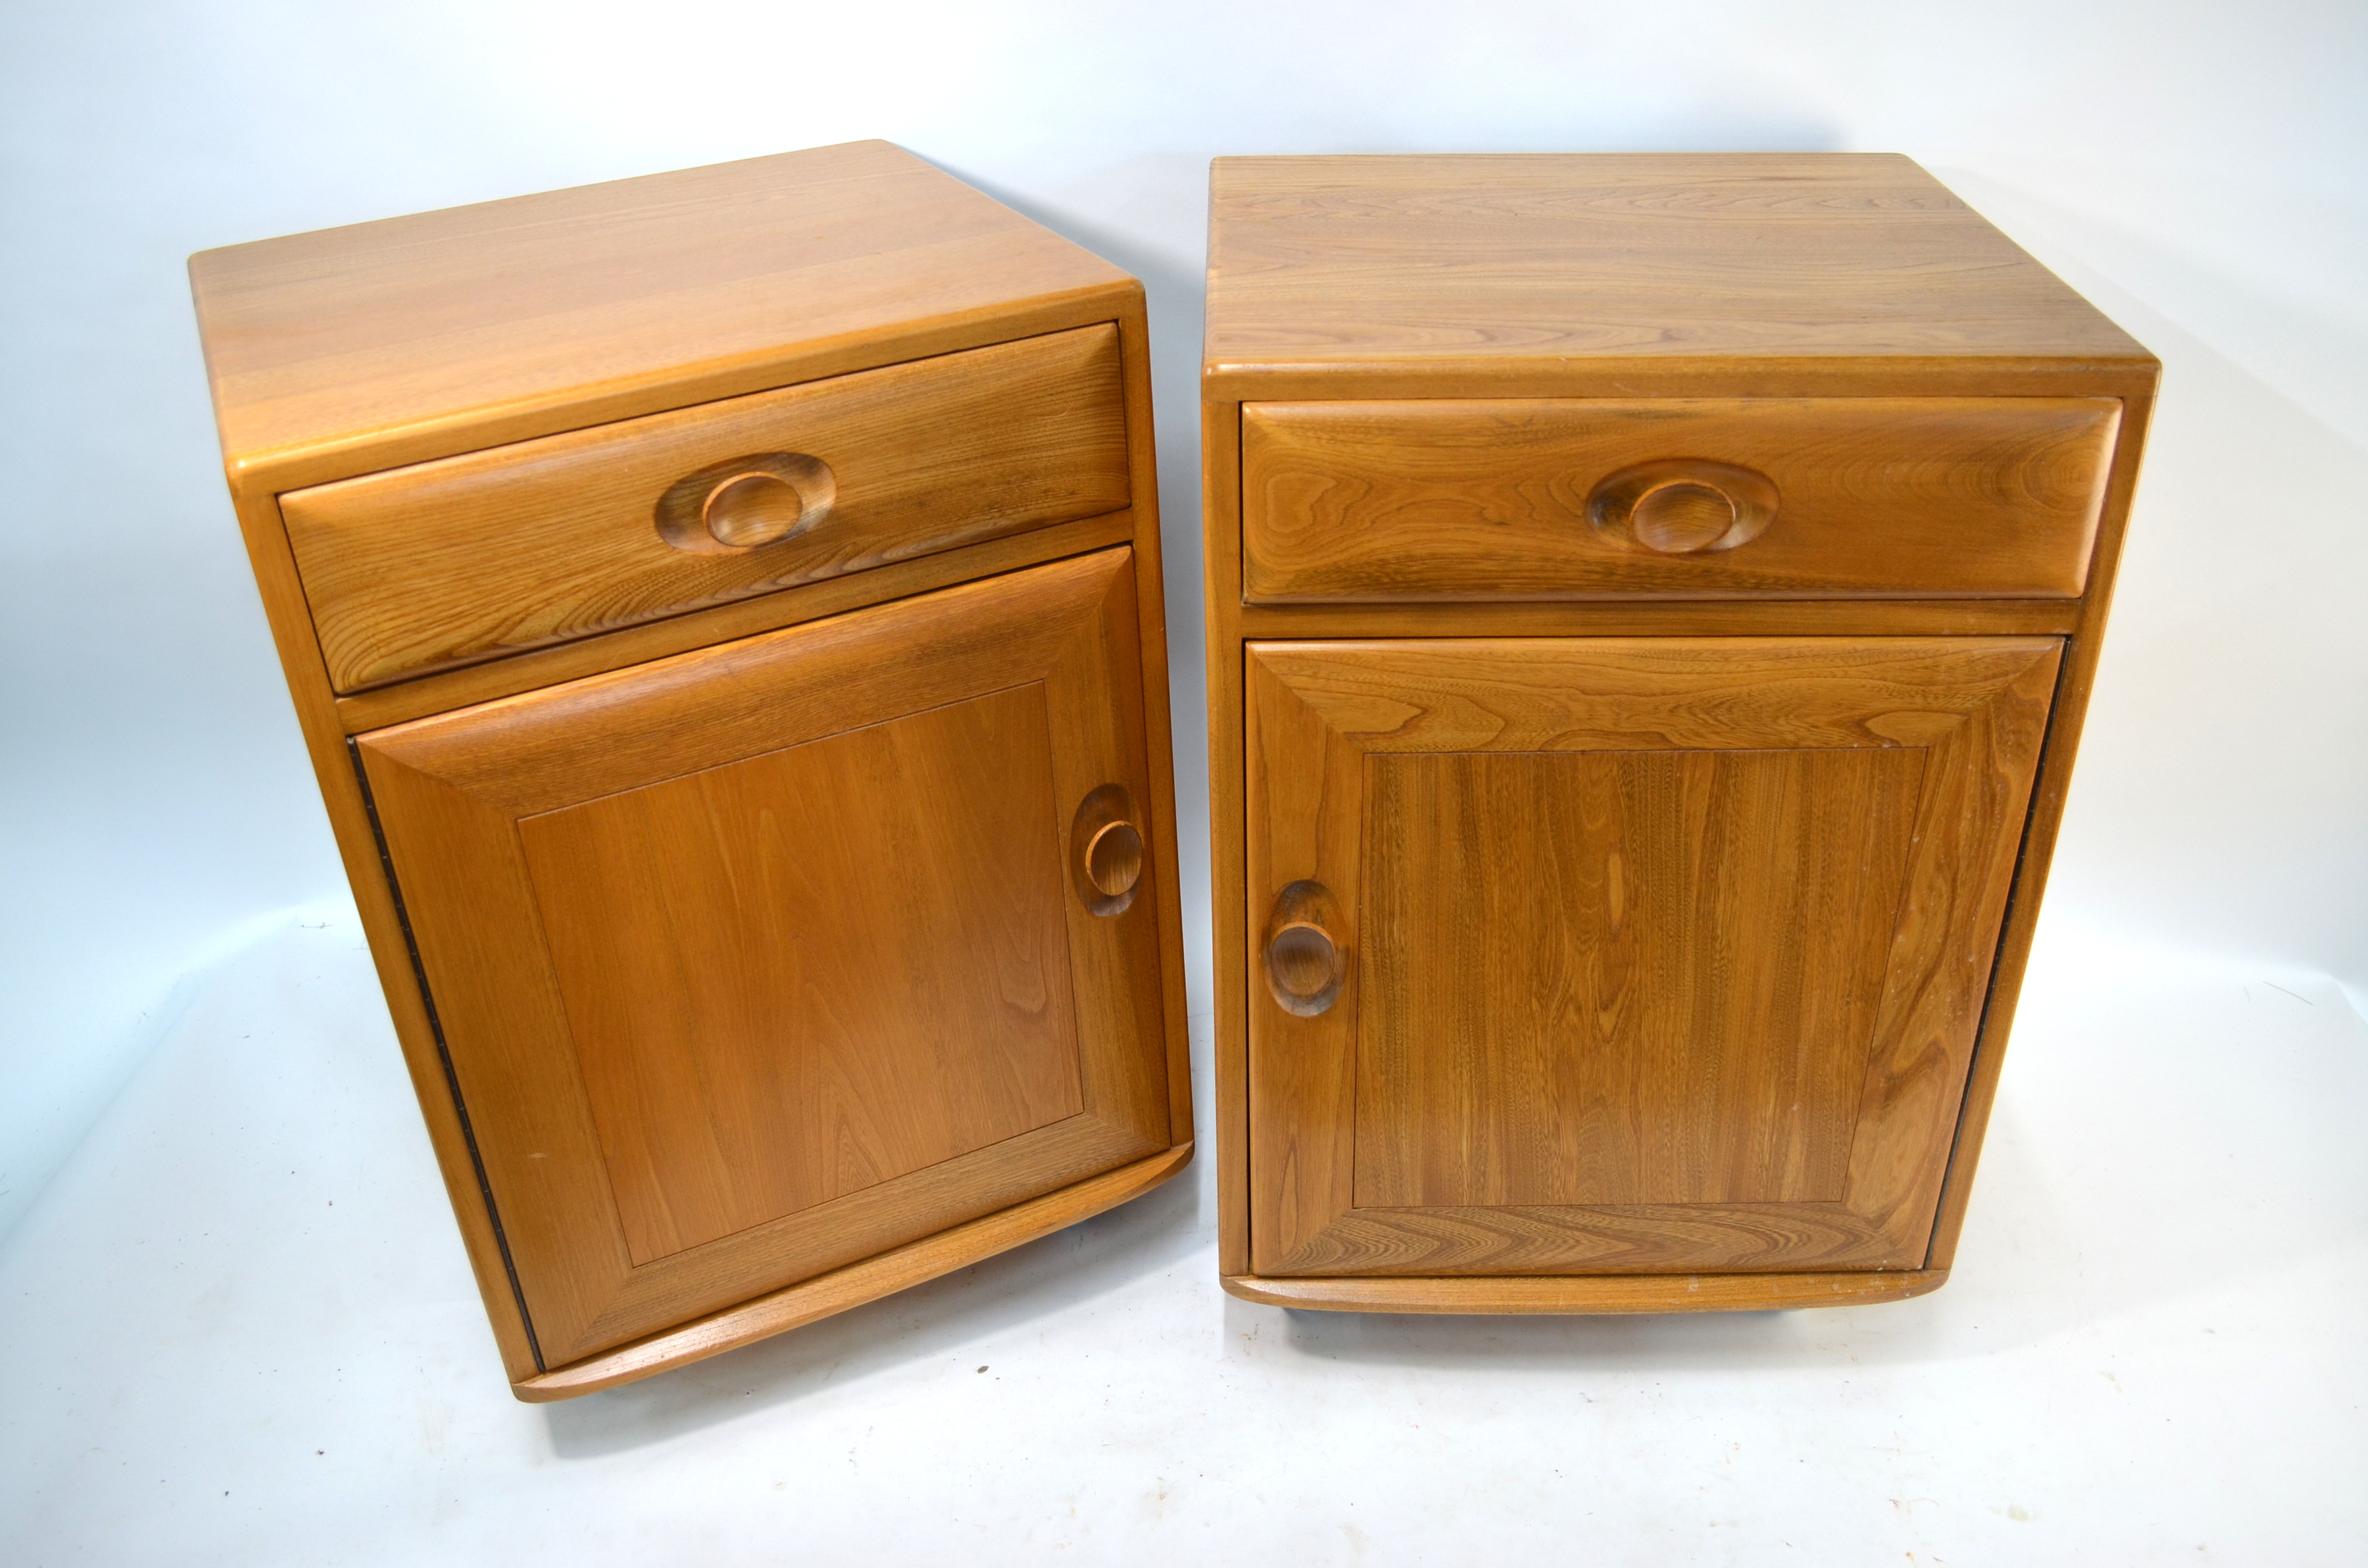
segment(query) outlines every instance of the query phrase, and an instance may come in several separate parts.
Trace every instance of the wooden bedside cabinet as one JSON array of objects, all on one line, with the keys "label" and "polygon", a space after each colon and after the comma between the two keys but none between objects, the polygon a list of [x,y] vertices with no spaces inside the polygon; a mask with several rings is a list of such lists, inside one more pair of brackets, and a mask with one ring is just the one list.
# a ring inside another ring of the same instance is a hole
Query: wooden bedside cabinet
[{"label": "wooden bedside cabinet", "polygon": [[1235,1295],[1292,1307],[1441,1312],[1752,1309],[1899,1299],[1937,1287],[1949,1271],[2063,803],[2158,368],[2146,352],[1905,158],[1855,155],[1224,158],[1214,165],[1203,408],[1217,966],[1222,1272]]},{"label": "wooden bedside cabinet", "polygon": [[513,1388],[524,1400],[563,1399],[712,1354],[934,1277],[1117,1204],[1174,1174],[1191,1153],[1158,544],[1143,291],[1133,278],[896,148],[868,142],[206,252],[190,266],[233,494],[333,824]]}]

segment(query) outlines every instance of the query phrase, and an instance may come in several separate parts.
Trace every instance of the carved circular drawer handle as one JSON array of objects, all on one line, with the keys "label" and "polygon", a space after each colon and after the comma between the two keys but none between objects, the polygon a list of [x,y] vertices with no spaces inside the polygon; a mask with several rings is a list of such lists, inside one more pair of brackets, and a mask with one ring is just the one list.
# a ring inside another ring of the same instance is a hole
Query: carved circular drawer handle
[{"label": "carved circular drawer handle", "polygon": [[1327,1011],[1338,998],[1346,972],[1346,960],[1332,932],[1338,925],[1330,891],[1319,882],[1304,880],[1292,882],[1279,894],[1269,916],[1263,945],[1264,966],[1269,989],[1279,1006],[1295,1016],[1313,1017]]},{"label": "carved circular drawer handle", "polygon": [[836,478],[826,462],[804,453],[757,453],[710,465],[675,482],[660,497],[655,514],[658,531],[670,546],[694,553],[737,552],[776,543],[808,531],[828,514],[836,499]]},{"label": "carved circular drawer handle", "polygon": [[1595,487],[1588,501],[1588,520],[1598,530],[1621,542],[1667,555],[1731,550],[1759,536],[1775,518],[1780,500],[1775,485],[1765,476],[1749,469],[1706,460],[1675,459],[1635,465],[1609,475]]},{"label": "carved circular drawer handle", "polygon": [[1121,784],[1103,784],[1087,794],[1072,821],[1070,860],[1073,879],[1078,895],[1092,915],[1113,917],[1129,908],[1139,891],[1145,864],[1145,848],[1130,794]]}]

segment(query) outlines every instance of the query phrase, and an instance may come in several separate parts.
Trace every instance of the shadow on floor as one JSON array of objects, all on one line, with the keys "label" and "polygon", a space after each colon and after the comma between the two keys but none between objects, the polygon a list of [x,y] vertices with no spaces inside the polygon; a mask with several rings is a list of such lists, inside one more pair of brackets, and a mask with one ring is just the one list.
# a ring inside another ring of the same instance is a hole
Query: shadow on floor
[{"label": "shadow on floor", "polygon": [[944,1356],[1025,1324],[1064,1312],[1205,1253],[1192,1267],[1205,1271],[1214,1290],[1213,1238],[1200,1220],[1201,1157],[1165,1185],[1118,1209],[936,1279],[790,1333],[641,1382],[542,1407],[554,1451],[562,1459],[589,1458],[647,1445],[810,1396],[819,1391],[886,1369]]}]

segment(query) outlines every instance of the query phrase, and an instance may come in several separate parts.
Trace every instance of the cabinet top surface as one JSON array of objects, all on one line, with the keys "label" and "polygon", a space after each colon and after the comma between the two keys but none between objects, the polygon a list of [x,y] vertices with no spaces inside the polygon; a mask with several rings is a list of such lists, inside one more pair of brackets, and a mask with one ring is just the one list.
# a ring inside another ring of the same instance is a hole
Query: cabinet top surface
[{"label": "cabinet top surface", "polygon": [[2144,348],[1907,158],[1895,154],[1751,153],[1304,156],[1222,158],[1212,165],[1205,366],[1212,396],[1256,396],[1261,380],[1326,378],[1473,393],[1459,379],[1536,381],[1563,373],[1593,386],[1624,364],[1649,377],[1765,376],[1779,366],[1876,360],[1884,372],[2088,367],[2152,375],[2153,360]]},{"label": "cabinet top surface", "polygon": [[402,437],[450,448],[450,431],[475,425],[498,440],[566,425],[570,407],[594,420],[669,403],[665,388],[697,388],[690,399],[744,390],[754,367],[808,362],[824,374],[937,349],[928,335],[1068,296],[1132,286],[1128,275],[891,143],[856,142],[530,196],[200,252],[188,264],[225,456],[230,466]]}]

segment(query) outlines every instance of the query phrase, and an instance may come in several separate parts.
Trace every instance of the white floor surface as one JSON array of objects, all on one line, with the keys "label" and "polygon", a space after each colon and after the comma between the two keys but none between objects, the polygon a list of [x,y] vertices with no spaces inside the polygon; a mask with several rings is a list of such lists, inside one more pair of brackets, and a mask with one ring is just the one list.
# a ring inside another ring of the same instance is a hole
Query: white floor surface
[{"label": "white floor surface", "polygon": [[1793,1313],[1617,1319],[1411,1319],[1290,1312],[1228,1301],[1215,1284],[1210,1162],[1134,1205],[909,1293],[688,1370],[554,1407],[514,1403],[500,1372],[350,909],[308,915],[216,978],[0,1254],[0,1563],[156,1564],[1200,1562],[1289,1563],[2363,1563],[2368,1551],[2368,1029],[2329,983],[2044,930],[1952,1282],[1912,1303]]}]

